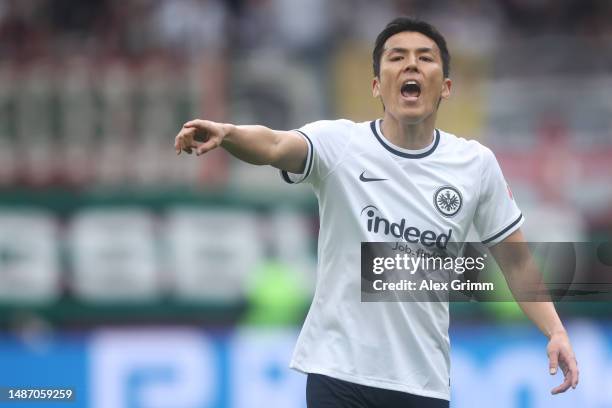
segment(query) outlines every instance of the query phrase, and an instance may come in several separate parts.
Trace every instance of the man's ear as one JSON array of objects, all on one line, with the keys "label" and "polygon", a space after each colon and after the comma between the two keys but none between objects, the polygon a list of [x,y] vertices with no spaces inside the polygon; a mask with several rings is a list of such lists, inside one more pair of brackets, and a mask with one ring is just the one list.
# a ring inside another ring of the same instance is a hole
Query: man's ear
[{"label": "man's ear", "polygon": [[450,97],[451,91],[452,83],[451,79],[447,78],[445,78],[443,82],[443,86],[441,94],[441,98],[443,99],[447,99]]},{"label": "man's ear", "polygon": [[372,83],[372,93],[374,98],[376,98],[380,97],[379,82],[379,81],[378,77],[374,77]]}]

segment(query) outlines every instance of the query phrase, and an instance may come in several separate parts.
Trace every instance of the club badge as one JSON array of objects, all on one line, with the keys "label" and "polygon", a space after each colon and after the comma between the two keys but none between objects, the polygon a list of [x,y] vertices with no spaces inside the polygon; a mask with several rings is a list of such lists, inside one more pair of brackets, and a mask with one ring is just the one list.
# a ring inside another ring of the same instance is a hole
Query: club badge
[{"label": "club badge", "polygon": [[445,217],[452,217],[458,213],[462,206],[462,196],[458,189],[452,186],[443,186],[437,189],[433,197],[433,202],[438,211]]}]

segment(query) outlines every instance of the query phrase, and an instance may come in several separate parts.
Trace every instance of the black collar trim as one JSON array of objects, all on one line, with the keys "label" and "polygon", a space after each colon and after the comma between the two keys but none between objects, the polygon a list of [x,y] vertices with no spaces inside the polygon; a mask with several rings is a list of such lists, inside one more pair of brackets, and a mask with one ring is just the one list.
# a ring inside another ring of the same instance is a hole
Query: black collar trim
[{"label": "black collar trim", "polygon": [[390,152],[401,157],[406,158],[413,159],[417,159],[426,157],[430,155],[434,152],[438,145],[440,140],[440,134],[438,129],[435,129],[435,139],[433,144],[430,149],[422,153],[412,154],[401,151],[393,147],[378,133],[376,125],[376,121],[372,121],[370,125],[373,133],[381,145]]}]

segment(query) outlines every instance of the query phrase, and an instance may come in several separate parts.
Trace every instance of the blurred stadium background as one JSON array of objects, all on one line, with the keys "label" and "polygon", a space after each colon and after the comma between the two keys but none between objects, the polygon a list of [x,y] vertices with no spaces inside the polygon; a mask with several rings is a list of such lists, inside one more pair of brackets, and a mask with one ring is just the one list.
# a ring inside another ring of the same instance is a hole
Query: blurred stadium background
[{"label": "blurred stadium background", "polygon": [[[448,40],[452,56],[453,97],[442,105],[439,127],[467,138],[477,138],[494,149],[527,219],[525,230],[532,241],[611,240],[612,221],[612,2],[589,0],[401,1],[327,0],[0,0],[0,386],[74,386],[78,400],[69,407],[304,407],[304,377],[287,369],[291,350],[312,294],[316,256],[317,208],[308,187],[287,187],[272,168],[246,166],[219,150],[201,159],[173,153],[173,139],[183,122],[194,117],[288,129],[322,118],[373,119],[381,115],[379,103],[371,98],[371,50],[375,36],[398,13],[418,16],[437,24]],[[552,398],[547,391],[561,379],[548,377],[544,338],[520,316],[514,304],[452,304],[453,407],[612,407],[612,328],[609,304],[559,304],[580,360],[581,384],[576,391]]]}]

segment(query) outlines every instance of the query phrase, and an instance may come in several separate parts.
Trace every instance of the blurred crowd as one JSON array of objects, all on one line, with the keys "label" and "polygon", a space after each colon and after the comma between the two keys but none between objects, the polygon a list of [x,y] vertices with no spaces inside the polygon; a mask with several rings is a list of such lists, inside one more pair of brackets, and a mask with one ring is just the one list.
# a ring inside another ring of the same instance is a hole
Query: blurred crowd
[{"label": "blurred crowd", "polygon": [[[282,185],[274,171],[245,165],[229,159],[221,150],[201,160],[173,156],[171,141],[183,122],[194,117],[239,123],[259,123],[282,129],[296,128],[312,120],[344,117],[355,120],[370,120],[381,115],[380,104],[370,96],[371,50],[376,34],[396,15],[413,15],[435,23],[447,37],[452,55],[453,97],[441,107],[439,127],[465,137],[480,139],[493,147],[522,201],[536,201],[569,193],[568,202],[594,215],[611,213],[612,193],[601,187],[612,170],[607,158],[612,149],[612,108],[606,90],[612,82],[612,3],[605,0],[380,0],[224,0],[0,0],[0,185],[1,189],[63,187],[139,187],[152,189],[182,187],[220,191],[251,189],[279,190]],[[542,154],[551,143],[563,162],[549,154]]]},{"label": "blurred crowd", "polygon": [[373,37],[390,18],[400,14],[417,15],[440,23],[447,35],[452,33],[453,42],[466,41],[465,45],[476,49],[518,37],[545,35],[575,36],[595,39],[612,37],[612,5],[606,0],[497,0],[493,1],[473,0],[387,0],[372,2],[361,0],[324,1],[280,0],[98,0],[85,2],[77,0],[3,0],[0,4],[0,57],[25,61],[42,57],[60,58],[80,54],[96,59],[116,56],[137,58],[158,54],[166,54],[181,57],[212,49],[231,52],[268,46],[288,49],[295,53],[316,52],[352,38],[372,41]]}]

